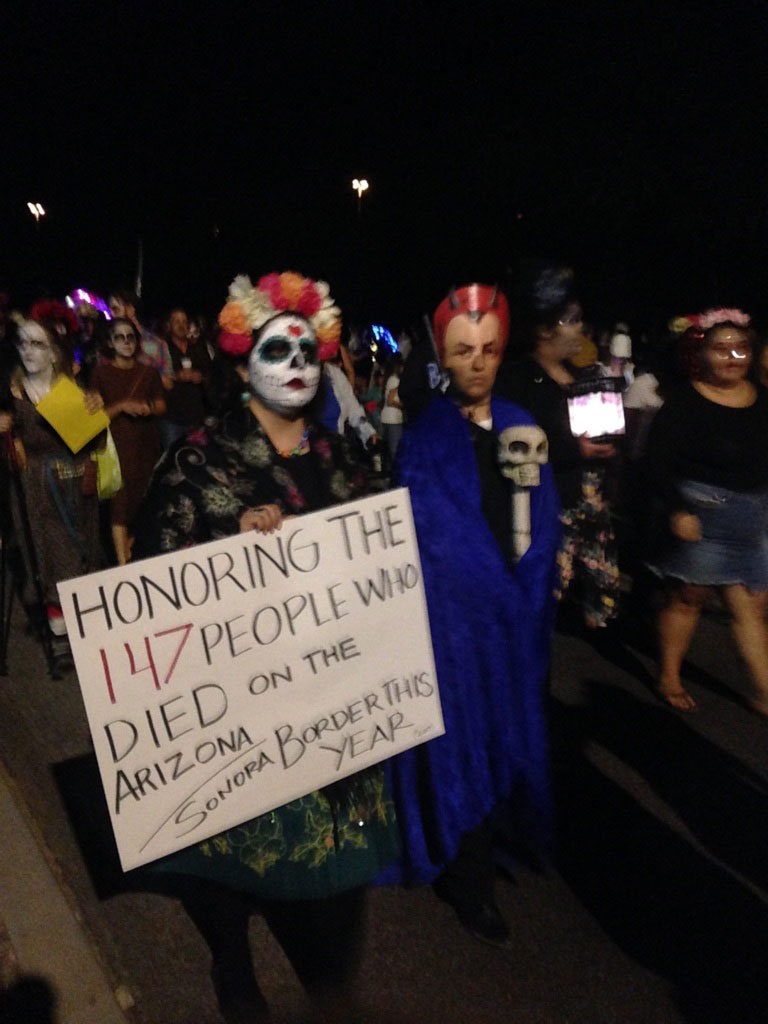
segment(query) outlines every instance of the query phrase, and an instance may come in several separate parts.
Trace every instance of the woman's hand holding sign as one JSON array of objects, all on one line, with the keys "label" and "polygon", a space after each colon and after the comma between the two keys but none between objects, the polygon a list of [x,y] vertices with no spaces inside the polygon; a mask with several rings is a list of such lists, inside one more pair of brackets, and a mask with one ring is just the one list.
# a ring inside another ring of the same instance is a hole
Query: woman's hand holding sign
[{"label": "woman's hand holding sign", "polygon": [[281,508],[276,504],[269,504],[247,509],[242,515],[239,520],[240,533],[252,530],[261,533],[271,533],[280,528],[284,519]]}]

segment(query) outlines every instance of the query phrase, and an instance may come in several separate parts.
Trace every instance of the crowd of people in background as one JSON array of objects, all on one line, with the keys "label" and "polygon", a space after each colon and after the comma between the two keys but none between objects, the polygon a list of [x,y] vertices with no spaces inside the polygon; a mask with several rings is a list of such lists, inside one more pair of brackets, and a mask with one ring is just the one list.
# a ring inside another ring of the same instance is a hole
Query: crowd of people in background
[{"label": "crowd of people in background", "polygon": [[[735,639],[751,679],[751,709],[768,716],[768,643],[764,621],[768,581],[768,464],[754,440],[768,434],[768,360],[746,312],[722,307],[675,319],[652,339],[619,322],[598,330],[588,327],[571,268],[549,263],[527,268],[508,299],[490,281],[452,288],[435,313],[431,332],[417,331],[386,358],[358,338],[341,344],[341,317],[324,284],[289,273],[235,279],[216,323],[174,307],[156,327],[146,326],[137,296],[120,288],[108,296],[109,316],[89,305],[44,300],[21,312],[3,304],[0,346],[0,435],[3,439],[3,544],[17,591],[48,644],[54,676],[72,667],[55,584],[64,579],[245,530],[271,531],[286,517],[401,484],[411,489],[447,735],[397,759],[385,779],[379,770],[352,776],[338,794],[310,794],[317,818],[334,822],[336,864],[300,875],[284,856],[260,879],[245,883],[237,843],[182,850],[165,869],[199,881],[183,890],[184,904],[211,946],[216,990],[227,1020],[255,1019],[266,1010],[247,953],[247,917],[257,903],[291,956],[306,987],[334,1015],[348,978],[361,917],[361,888],[378,877],[409,884],[431,883],[471,933],[490,944],[503,945],[509,933],[493,897],[494,845],[512,821],[538,821],[543,835],[548,819],[545,687],[554,623],[603,644],[634,615],[657,613],[659,699],[677,712],[696,709],[680,673],[704,604],[718,591],[730,615]],[[86,409],[105,412],[123,483],[109,498],[99,493],[96,456],[106,444],[103,430],[74,453],[36,407],[63,377],[80,387]],[[272,813],[268,829],[260,819],[242,826],[260,842],[279,826],[300,845],[303,824],[291,804]],[[619,421],[585,430],[573,426],[576,400],[592,397]],[[368,835],[365,858],[337,836],[352,805]],[[206,503],[212,465],[227,494]],[[465,688],[480,695],[467,715]],[[319,914],[328,943],[317,943]]]}]

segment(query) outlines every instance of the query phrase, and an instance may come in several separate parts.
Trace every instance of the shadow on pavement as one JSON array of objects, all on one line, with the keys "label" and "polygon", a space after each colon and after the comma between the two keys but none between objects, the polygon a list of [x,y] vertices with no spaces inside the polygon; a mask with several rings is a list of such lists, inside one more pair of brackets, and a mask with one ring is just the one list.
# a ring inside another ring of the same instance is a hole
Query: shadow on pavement
[{"label": "shadow on pavement", "polygon": [[68,816],[92,885],[98,898],[103,901],[121,893],[140,891],[166,893],[157,875],[140,868],[124,873],[121,866],[112,828],[108,809],[95,754],[89,753],[51,766],[54,779]]},{"label": "shadow on pavement", "polygon": [[[555,777],[558,820],[558,868],[567,884],[609,935],[630,957],[672,982],[681,1013],[698,1024],[758,1024],[768,1019],[768,981],[765,970],[765,951],[768,946],[768,905],[730,872],[735,871],[759,886],[768,886],[768,849],[764,824],[768,807],[768,785],[740,762],[706,740],[670,713],[632,698],[627,692],[586,680],[589,697],[586,708],[576,710],[554,701],[553,724],[560,738]],[[669,824],[645,809],[626,789],[598,769],[582,752],[585,740],[595,740],[641,774],[721,864],[714,863]]]},{"label": "shadow on pavement", "polygon": [[0,992],[0,1024],[56,1024],[56,996],[51,986],[45,979],[31,975],[24,975]]}]

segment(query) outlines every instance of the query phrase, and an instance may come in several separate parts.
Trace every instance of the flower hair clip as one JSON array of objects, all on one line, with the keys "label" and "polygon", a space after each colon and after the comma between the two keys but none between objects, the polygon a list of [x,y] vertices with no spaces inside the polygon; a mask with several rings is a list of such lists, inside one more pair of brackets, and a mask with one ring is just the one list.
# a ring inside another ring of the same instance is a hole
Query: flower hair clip
[{"label": "flower hair clip", "polygon": [[312,280],[294,272],[272,273],[262,277],[254,287],[248,275],[238,275],[230,285],[228,299],[218,318],[221,331],[219,343],[222,350],[232,355],[245,355],[253,345],[252,332],[259,330],[267,321],[284,312],[294,312],[306,318],[314,329],[318,343],[318,356],[321,361],[331,359],[338,351],[341,334],[341,312],[329,294],[329,287],[325,282]]},{"label": "flower hair clip", "polygon": [[715,326],[720,323],[731,323],[739,327],[748,327],[751,322],[751,318],[747,313],[735,308],[716,308],[707,311],[700,315],[698,324],[703,330],[707,330]]},{"label": "flower hair clip", "polygon": [[[48,321],[55,326],[62,325],[64,332],[74,336],[78,330],[78,321],[71,309],[63,303],[55,299],[39,299],[31,306],[28,319],[40,322]],[[60,329],[57,333],[62,333]]]},{"label": "flower hair clip", "polygon": [[736,308],[727,308],[721,307],[708,310],[701,314],[694,314],[676,317],[669,321],[668,327],[673,334],[678,335],[691,328],[697,328],[703,332],[721,323],[731,323],[740,327],[748,327],[751,322],[750,315]]}]

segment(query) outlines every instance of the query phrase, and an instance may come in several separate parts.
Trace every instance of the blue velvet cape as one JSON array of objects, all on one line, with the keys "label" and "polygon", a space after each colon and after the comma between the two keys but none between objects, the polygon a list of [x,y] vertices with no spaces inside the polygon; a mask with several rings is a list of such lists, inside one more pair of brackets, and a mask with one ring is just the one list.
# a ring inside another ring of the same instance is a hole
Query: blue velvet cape
[{"label": "blue velvet cape", "polygon": [[[531,489],[531,546],[512,573],[482,513],[479,473],[468,425],[451,399],[439,395],[405,432],[398,455],[394,481],[410,490],[424,579],[439,687],[446,730],[445,735],[399,755],[390,762],[390,778],[403,840],[403,858],[382,880],[418,884],[432,881],[456,855],[460,837],[480,824],[493,811],[502,810],[545,834],[551,817],[544,705],[544,682],[548,665],[554,613],[555,557],[560,537],[559,504],[550,466],[543,466],[540,486]],[[534,423],[528,413],[510,402],[492,399],[493,429],[497,433],[511,425]]]}]

